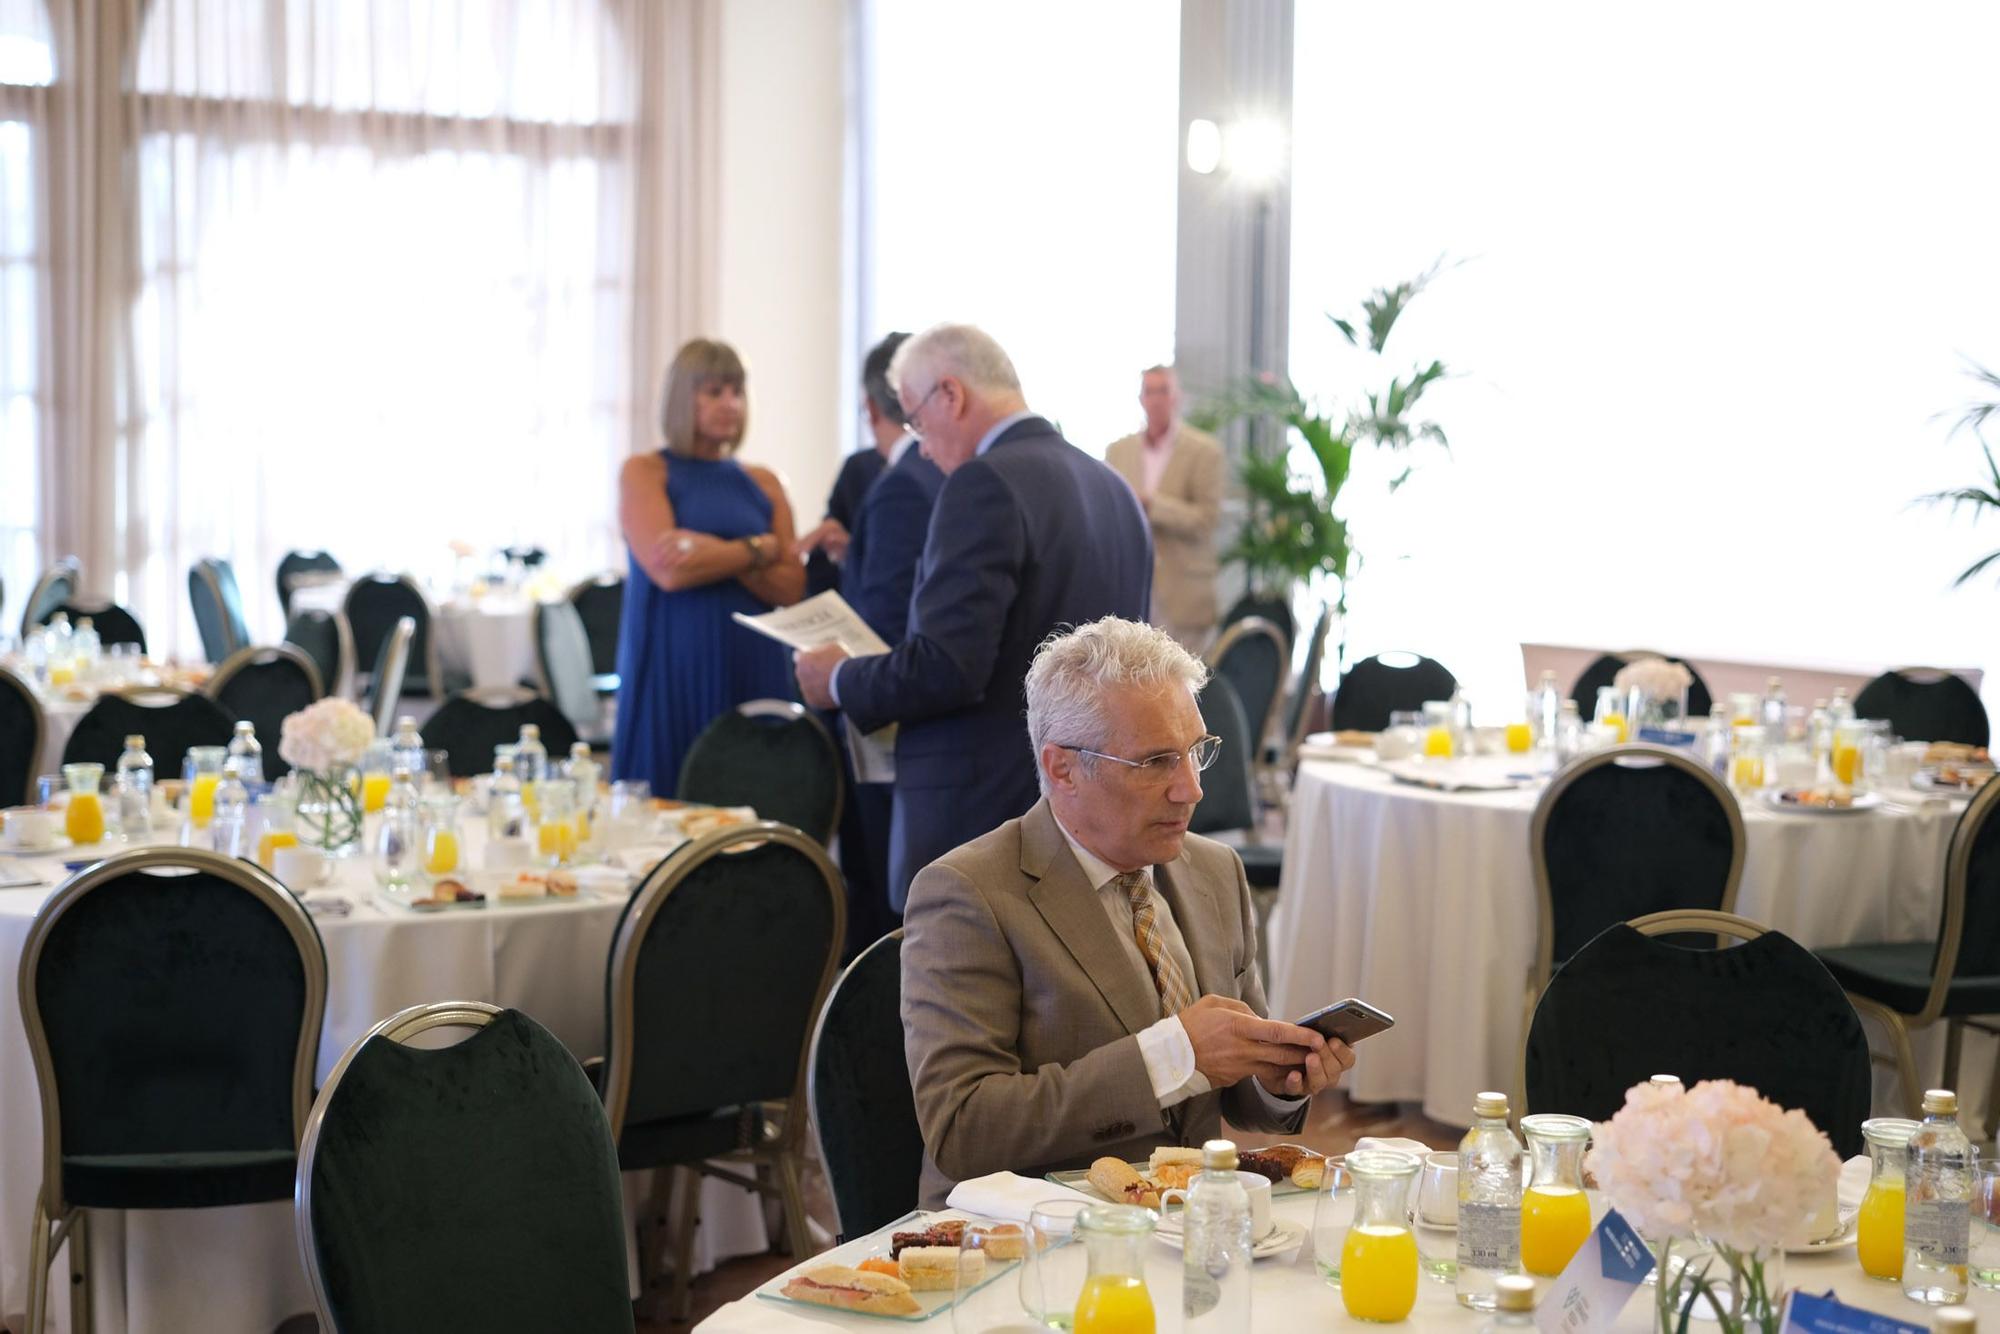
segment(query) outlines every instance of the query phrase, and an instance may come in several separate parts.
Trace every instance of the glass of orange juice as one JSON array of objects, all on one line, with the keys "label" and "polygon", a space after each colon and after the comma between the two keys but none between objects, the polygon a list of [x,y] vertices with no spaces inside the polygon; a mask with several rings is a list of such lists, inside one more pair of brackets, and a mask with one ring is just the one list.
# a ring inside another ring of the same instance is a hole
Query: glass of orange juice
[{"label": "glass of orange juice", "polygon": [[1754,792],[1765,786],[1767,776],[1765,732],[1760,725],[1732,726],[1729,747],[1729,785],[1740,795]]},{"label": "glass of orange juice", "polygon": [[1520,1123],[1531,1162],[1531,1175],[1521,1201],[1521,1262],[1527,1273],[1548,1277],[1558,1276],[1591,1232],[1590,1206],[1582,1182],[1582,1159],[1590,1137],[1590,1123],[1582,1117],[1553,1114],[1524,1116]]},{"label": "glass of orange juice", "polygon": [[459,799],[451,796],[433,796],[425,802],[425,871],[432,876],[450,875],[458,871],[461,863],[461,846],[458,824]]},{"label": "glass of orange juice", "polygon": [[1857,1258],[1865,1275],[1881,1280],[1900,1283],[1904,1258],[1905,1174],[1908,1144],[1919,1123],[1903,1118],[1876,1118],[1864,1122],[1862,1128],[1871,1164],[1871,1177],[1857,1217]]},{"label": "glass of orange juice", "polygon": [[255,806],[262,818],[261,831],[257,840],[256,861],[267,871],[275,871],[275,854],[279,849],[299,846],[294,807],[287,801],[261,798]]},{"label": "glass of orange juice", "polygon": [[1340,1282],[1343,1304],[1351,1318],[1373,1322],[1394,1322],[1406,1319],[1415,1304],[1419,1275],[1419,1253],[1411,1225],[1410,1193],[1421,1164],[1414,1155],[1384,1151],[1363,1151],[1346,1154],[1343,1166],[1354,1188],[1354,1211],[1340,1254]]},{"label": "glass of orange juice", "polygon": [[577,831],[572,790],[566,782],[550,780],[539,784],[537,850],[542,860],[552,866],[567,865],[573,860],[577,849]]},{"label": "glass of orange juice", "polygon": [[65,817],[65,831],[72,843],[79,846],[100,843],[105,835],[105,816],[100,793],[104,766],[98,763],[73,763],[62,765],[61,772],[69,794]]},{"label": "glass of orange juice", "polygon": [[1625,693],[1612,686],[1605,686],[1598,689],[1593,716],[1593,723],[1610,729],[1614,736],[1616,744],[1625,744],[1630,738],[1629,720],[1626,712]]},{"label": "glass of orange juice", "polygon": [[187,817],[195,829],[206,829],[213,818],[216,792],[227,757],[226,748],[221,746],[197,746],[188,749],[184,759],[183,776],[186,781]]},{"label": "glass of orange juice", "polygon": [[364,813],[380,812],[385,805],[392,783],[391,764],[394,749],[388,740],[379,739],[370,743],[364,752],[360,764],[360,795]]},{"label": "glass of orange juice", "polygon": [[1083,1242],[1089,1267],[1073,1313],[1073,1334],[1154,1334],[1157,1327],[1155,1309],[1144,1279],[1144,1251],[1157,1223],[1153,1211],[1138,1206],[1109,1204],[1088,1206],[1077,1215],[1076,1232]]},{"label": "glass of orange juice", "polygon": [[1518,754],[1526,754],[1532,749],[1534,741],[1533,729],[1530,723],[1523,721],[1508,723],[1505,730],[1505,744],[1509,753]]}]

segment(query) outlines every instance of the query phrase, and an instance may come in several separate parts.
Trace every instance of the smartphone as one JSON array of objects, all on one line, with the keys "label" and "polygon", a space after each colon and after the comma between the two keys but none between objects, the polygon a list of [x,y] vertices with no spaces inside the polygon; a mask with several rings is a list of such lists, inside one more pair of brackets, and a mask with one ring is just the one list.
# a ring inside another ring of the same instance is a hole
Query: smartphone
[{"label": "smartphone", "polygon": [[1386,1012],[1355,998],[1348,998],[1322,1008],[1297,1021],[1298,1026],[1314,1029],[1324,1037],[1338,1039],[1351,1047],[1366,1038],[1394,1027],[1395,1019]]}]

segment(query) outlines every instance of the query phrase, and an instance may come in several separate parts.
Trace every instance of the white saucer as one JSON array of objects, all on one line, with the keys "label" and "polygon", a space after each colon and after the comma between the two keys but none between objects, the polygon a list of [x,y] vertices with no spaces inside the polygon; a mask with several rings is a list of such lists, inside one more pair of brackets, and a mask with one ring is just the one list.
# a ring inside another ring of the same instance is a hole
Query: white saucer
[{"label": "white saucer", "polygon": [[[1270,1258],[1293,1250],[1307,1238],[1308,1230],[1305,1226],[1282,1220],[1274,1220],[1273,1229],[1261,1240],[1252,1244],[1252,1259]],[[1180,1250],[1184,1243],[1184,1234],[1178,1226],[1170,1228],[1162,1226],[1154,1232],[1157,1239]]]},{"label": "white saucer", "polygon": [[44,857],[67,851],[74,846],[66,835],[56,835],[52,841],[46,844],[36,846],[0,845],[0,854],[21,857]]},{"label": "white saucer", "polygon": [[1838,1250],[1854,1245],[1858,1236],[1858,1213],[1844,1217],[1839,1229],[1829,1238],[1819,1241],[1784,1246],[1785,1252],[1793,1254],[1810,1254]]}]

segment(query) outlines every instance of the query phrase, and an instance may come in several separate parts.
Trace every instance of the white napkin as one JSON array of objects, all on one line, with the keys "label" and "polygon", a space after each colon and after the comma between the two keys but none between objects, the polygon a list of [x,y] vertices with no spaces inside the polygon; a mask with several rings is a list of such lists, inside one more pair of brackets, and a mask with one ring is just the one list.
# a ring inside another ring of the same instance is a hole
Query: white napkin
[{"label": "white napkin", "polygon": [[967,1213],[999,1220],[1025,1223],[1033,1209],[1042,1202],[1055,1200],[1094,1204],[1103,1203],[1097,1197],[1041,1179],[1024,1177],[1007,1170],[957,1183],[948,1197],[947,1206]]},{"label": "white napkin", "polygon": [[1399,1152],[1415,1156],[1420,1165],[1427,1154],[1434,1151],[1428,1146],[1409,1138],[1363,1136],[1354,1145],[1354,1151],[1377,1150]]},{"label": "white napkin", "polygon": [[1871,1174],[1871,1160],[1865,1155],[1859,1155],[1846,1161],[1841,1168],[1836,1189],[1839,1210],[1844,1215],[1858,1211],[1865,1195]]}]

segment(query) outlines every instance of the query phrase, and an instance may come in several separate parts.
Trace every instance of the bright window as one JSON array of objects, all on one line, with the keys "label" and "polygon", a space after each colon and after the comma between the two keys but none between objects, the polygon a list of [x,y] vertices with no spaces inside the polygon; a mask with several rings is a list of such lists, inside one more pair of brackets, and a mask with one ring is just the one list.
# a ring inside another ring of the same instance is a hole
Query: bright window
[{"label": "bright window", "polygon": [[1458,452],[1388,498],[1377,476],[1359,481],[1347,508],[1367,564],[1352,588],[1351,652],[1410,647],[1445,660],[1483,708],[1510,709],[1522,690],[1520,641],[1632,647],[1769,661],[1990,666],[1995,581],[1952,593],[1954,575],[2000,536],[1910,503],[1919,494],[1976,480],[1977,447],[1946,433],[1969,393],[1965,357],[2000,369],[2000,177],[1989,169],[1995,130],[1989,55],[2000,46],[2000,11],[1970,2],[1870,11],[1802,6],[1495,6],[1461,0],[1417,6],[1298,6],[1291,371],[1306,390],[1341,389],[1344,364],[1324,311],[1350,308],[1367,289],[1416,274],[1441,254],[1464,260],[1417,302],[1390,351],[1443,359],[1463,375],[1434,398]]},{"label": "bright window", "polygon": [[39,442],[48,396],[43,338],[49,258],[44,234],[45,186],[39,162],[47,113],[47,88],[54,80],[54,53],[45,10],[39,0],[0,0],[0,480],[0,578],[5,588],[4,622],[0,622],[0,641],[15,627],[41,563],[38,542],[41,477]]},{"label": "bright window", "polygon": [[1171,359],[1174,344],[1179,5],[1151,0],[1027,0],[1001,5],[909,0],[868,0],[865,95],[868,99],[862,297],[874,335],[951,320],[978,324],[999,339],[1018,368],[1031,407],[1058,422],[1071,442],[1094,454],[1139,426],[1138,387],[1142,368]]}]

